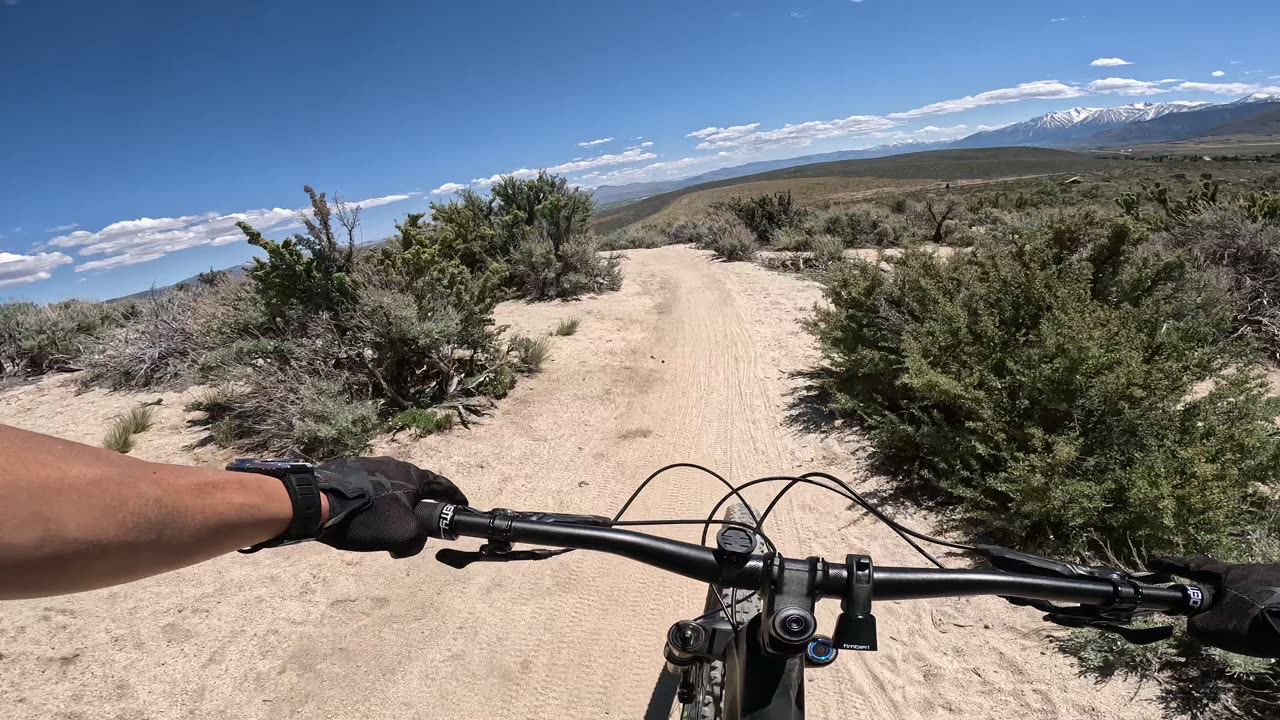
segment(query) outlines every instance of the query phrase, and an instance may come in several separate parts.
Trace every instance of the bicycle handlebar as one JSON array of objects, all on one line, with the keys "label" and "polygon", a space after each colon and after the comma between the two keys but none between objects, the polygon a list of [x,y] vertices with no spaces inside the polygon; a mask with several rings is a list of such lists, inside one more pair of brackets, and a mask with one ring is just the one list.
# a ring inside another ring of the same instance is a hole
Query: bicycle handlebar
[{"label": "bicycle handlebar", "polygon": [[[688,578],[732,588],[760,589],[766,581],[766,557],[756,553],[742,567],[730,568],[719,562],[712,548],[599,524],[547,521],[558,516],[541,513],[539,521],[517,515],[480,512],[464,507],[424,501],[415,510],[431,537],[450,540],[463,536],[604,552],[632,559]],[[1072,579],[1012,573],[1003,571],[889,567],[876,567],[873,571],[873,601],[902,600],[960,596],[989,595],[1085,605],[1104,605],[1116,600],[1116,588],[1111,582],[1099,579]],[[1193,598],[1191,588],[1176,585],[1168,587],[1142,586],[1137,608],[1177,615],[1202,610],[1210,604]],[[815,596],[841,598],[849,586],[845,562],[820,561],[810,568],[809,561],[786,559],[787,565],[816,571]],[[559,516],[579,519],[585,516]]]}]

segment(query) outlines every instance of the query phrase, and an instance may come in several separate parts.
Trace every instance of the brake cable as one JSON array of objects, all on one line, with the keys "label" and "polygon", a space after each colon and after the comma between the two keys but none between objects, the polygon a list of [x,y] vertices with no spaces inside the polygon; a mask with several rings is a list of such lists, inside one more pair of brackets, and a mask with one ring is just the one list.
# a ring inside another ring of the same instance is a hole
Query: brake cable
[{"label": "brake cable", "polygon": [[[739,500],[751,515],[752,519],[758,521],[755,513],[735,486],[722,476],[710,469],[695,463],[681,462],[667,465],[653,472],[643,481],[639,485],[617,513],[614,518],[615,522],[620,519],[649,483],[661,475],[671,470],[681,468],[688,468],[700,471],[713,477],[730,489],[730,495],[737,495]],[[705,545],[705,533],[702,540]]]},{"label": "brake cable", "polygon": [[944,540],[918,532],[899,523],[889,518],[846,483],[838,478],[824,472],[809,472],[800,476],[805,479],[814,478],[827,479],[838,484],[860,505],[890,527],[901,533],[905,533],[926,542],[967,552],[980,552],[975,546]]},{"label": "brake cable", "polygon": [[[797,484],[804,483],[828,490],[846,499],[868,511],[877,519],[889,526],[913,548],[930,562],[941,569],[945,567],[942,563],[912,540],[910,535],[915,535],[926,541],[967,550],[966,546],[935,539],[912,530],[888,518],[868,501],[838,479],[823,473],[810,473],[800,477],[788,476],[759,478],[739,485],[736,489],[741,490],[756,484],[786,480],[791,482],[787,489]],[[718,510],[732,495],[726,494],[715,506],[707,518],[709,522]],[[834,487],[818,482],[810,476],[833,480],[841,485],[843,489]],[[704,527],[702,543],[705,544],[708,527]],[[769,509],[771,510],[775,503],[771,503]],[[775,500],[782,495],[780,492]]]}]

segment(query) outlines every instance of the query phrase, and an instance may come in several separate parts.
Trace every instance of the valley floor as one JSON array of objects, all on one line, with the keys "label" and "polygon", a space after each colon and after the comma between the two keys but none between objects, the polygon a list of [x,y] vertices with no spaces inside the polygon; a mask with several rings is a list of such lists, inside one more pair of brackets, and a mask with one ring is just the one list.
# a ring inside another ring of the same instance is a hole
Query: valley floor
[{"label": "valley floor", "polygon": [[[700,614],[706,587],[625,560],[584,552],[531,564],[481,564],[460,572],[436,563],[428,552],[409,560],[345,553],[310,545],[218,560],[126,586],[68,597],[6,603],[0,617],[0,718],[603,718],[644,718],[661,671],[664,632],[673,621]],[[739,482],[766,474],[826,469],[864,488],[872,482],[850,458],[858,439],[815,436],[787,423],[796,382],[788,373],[812,366],[817,349],[798,323],[821,297],[815,283],[748,264],[722,264],[686,247],[628,252],[622,291],[573,303],[507,304],[499,309],[499,322],[544,335],[563,317],[582,317],[577,335],[553,338],[552,359],[540,375],[522,381],[490,421],[423,440],[389,439],[377,451],[413,461],[453,478],[476,506],[611,514],[649,472],[674,461],[700,462]],[[1156,718],[1161,713],[1146,690],[1118,680],[1101,686],[1079,677],[1072,661],[1056,652],[1039,614],[992,599],[888,603],[878,607],[881,652],[844,655],[828,669],[811,671],[807,699],[811,718]],[[880,565],[917,565],[920,560],[891,531],[818,491],[798,488],[771,519],[770,536],[794,556],[870,552]],[[65,376],[0,392],[0,421],[96,444],[109,416],[157,395],[74,394]],[[630,512],[636,518],[702,518],[723,489],[713,481],[684,470],[654,482]],[[156,460],[218,464],[226,454],[206,448],[188,450],[202,434],[185,426],[180,394],[167,394],[155,428],[142,435],[135,455]],[[819,609],[820,625],[830,632],[838,608],[830,601]]]}]

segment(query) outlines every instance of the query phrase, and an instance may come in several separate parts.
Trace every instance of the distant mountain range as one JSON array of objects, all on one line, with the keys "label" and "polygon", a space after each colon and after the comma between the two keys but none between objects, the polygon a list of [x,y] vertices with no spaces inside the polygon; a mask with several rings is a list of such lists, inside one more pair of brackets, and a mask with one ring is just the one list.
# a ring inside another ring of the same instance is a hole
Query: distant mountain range
[{"label": "distant mountain range", "polygon": [[1210,104],[1187,102],[1151,103],[1146,102],[1112,108],[1076,108],[1050,113],[998,129],[976,133],[953,143],[953,148],[970,148],[1016,146],[1071,146],[1088,141],[1090,137],[1107,130],[1136,123],[1144,123],[1167,115],[1194,111]]},{"label": "distant mountain range", "polygon": [[1219,137],[1227,135],[1259,135],[1258,120],[1280,105],[1280,96],[1270,95],[1258,95],[1244,98],[1233,103],[1203,106],[1192,111],[1166,115],[1149,121],[1122,125],[1089,137],[1087,141],[1090,145],[1104,147],[1147,144],[1184,140],[1202,137]]},{"label": "distant mountain range", "polygon": [[844,160],[877,158],[926,150],[1005,147],[1112,148],[1203,138],[1240,137],[1275,138],[1280,142],[1280,95],[1255,94],[1230,103],[1215,104],[1180,101],[1161,103],[1142,102],[1113,108],[1077,108],[1049,113],[1004,127],[977,133],[955,141],[898,143],[865,149],[833,152],[785,159],[749,163],[676,180],[597,187],[592,192],[598,206],[603,207],[632,201],[696,185],[791,167]]}]

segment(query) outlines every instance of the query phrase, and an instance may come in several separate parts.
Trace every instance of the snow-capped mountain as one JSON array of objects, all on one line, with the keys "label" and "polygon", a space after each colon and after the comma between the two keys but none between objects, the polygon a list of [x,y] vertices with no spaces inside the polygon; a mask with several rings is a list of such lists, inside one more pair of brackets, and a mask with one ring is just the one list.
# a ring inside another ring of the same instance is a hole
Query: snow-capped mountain
[{"label": "snow-capped mountain", "polygon": [[1231,104],[1236,105],[1241,105],[1264,102],[1280,102],[1280,94],[1255,93],[1238,100]]},{"label": "snow-capped mountain", "polygon": [[1182,112],[1165,114],[1148,120],[1132,122],[1108,128],[1083,139],[1077,144],[1096,147],[1116,147],[1175,141],[1201,137],[1269,134],[1260,127],[1252,127],[1252,119],[1274,111],[1280,104],[1280,96],[1258,93],[1230,103],[1201,105]]},{"label": "snow-capped mountain", "polygon": [[962,148],[1010,146],[1070,146],[1091,135],[1108,129],[1136,122],[1144,122],[1167,115],[1207,107],[1208,103],[1177,101],[1165,103],[1141,102],[1113,108],[1073,108],[1068,110],[1052,112],[998,129],[977,133],[954,143],[951,147]]}]

